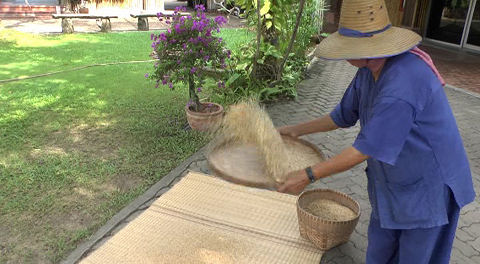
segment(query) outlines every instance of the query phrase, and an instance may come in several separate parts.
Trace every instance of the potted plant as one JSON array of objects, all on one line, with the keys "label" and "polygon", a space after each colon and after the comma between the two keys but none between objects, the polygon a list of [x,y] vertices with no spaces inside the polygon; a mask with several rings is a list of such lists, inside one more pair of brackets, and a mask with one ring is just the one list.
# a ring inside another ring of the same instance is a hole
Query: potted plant
[{"label": "potted plant", "polygon": [[155,63],[153,74],[147,77],[156,80],[156,86],[163,85],[173,89],[177,83],[183,83],[188,85],[189,95],[190,100],[185,107],[188,123],[193,129],[204,131],[219,123],[223,115],[223,106],[211,102],[201,103],[198,94],[202,92],[207,76],[215,78],[219,87],[225,87],[222,74],[213,75],[207,72],[216,71],[221,73],[226,67],[226,60],[230,58],[230,51],[225,48],[224,40],[214,34],[220,32],[220,26],[227,22],[224,17],[219,16],[214,19],[206,18],[204,5],[196,5],[194,15],[184,16],[180,13],[186,11],[184,7],[176,7],[173,17],[167,17],[160,13],[158,15],[160,21],[165,21],[169,26],[166,32],[151,35],[153,52],[152,56],[159,61]]},{"label": "potted plant", "polygon": [[89,9],[86,5],[86,2],[83,0],[82,0],[80,4],[80,6],[78,10],[80,14],[87,14],[89,13]]}]

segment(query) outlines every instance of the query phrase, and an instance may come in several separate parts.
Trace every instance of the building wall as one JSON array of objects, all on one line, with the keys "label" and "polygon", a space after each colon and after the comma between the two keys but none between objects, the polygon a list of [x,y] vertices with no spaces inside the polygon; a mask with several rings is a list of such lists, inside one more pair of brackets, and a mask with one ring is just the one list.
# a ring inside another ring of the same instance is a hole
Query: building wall
[{"label": "building wall", "polygon": [[0,0],[0,4],[4,5],[27,5],[27,1],[29,5],[33,5],[31,6],[38,5],[43,5],[52,6],[59,5],[59,4],[58,0],[29,0],[25,1],[26,0]]},{"label": "building wall", "polygon": [[96,9],[109,8],[116,8],[129,9],[140,10],[161,11],[164,7],[164,0],[96,0],[92,2],[94,3]]}]

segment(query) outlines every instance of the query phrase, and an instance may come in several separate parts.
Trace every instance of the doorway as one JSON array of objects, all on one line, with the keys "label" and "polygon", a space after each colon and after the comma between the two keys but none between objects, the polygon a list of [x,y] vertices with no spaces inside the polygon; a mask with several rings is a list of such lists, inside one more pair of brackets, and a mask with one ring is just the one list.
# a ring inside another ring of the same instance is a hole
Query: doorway
[{"label": "doorway", "polygon": [[430,10],[427,29],[426,32],[426,38],[430,40],[441,42],[447,45],[476,50],[480,51],[480,0],[432,0],[430,6]]}]

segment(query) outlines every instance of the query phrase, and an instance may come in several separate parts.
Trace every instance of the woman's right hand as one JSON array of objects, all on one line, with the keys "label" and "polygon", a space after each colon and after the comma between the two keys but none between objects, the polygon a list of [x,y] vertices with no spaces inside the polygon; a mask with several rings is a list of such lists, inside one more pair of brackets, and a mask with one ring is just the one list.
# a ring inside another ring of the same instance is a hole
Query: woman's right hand
[{"label": "woman's right hand", "polygon": [[280,135],[289,136],[295,138],[301,136],[299,132],[297,131],[297,127],[295,126],[283,126],[283,127],[276,128],[280,134]]}]

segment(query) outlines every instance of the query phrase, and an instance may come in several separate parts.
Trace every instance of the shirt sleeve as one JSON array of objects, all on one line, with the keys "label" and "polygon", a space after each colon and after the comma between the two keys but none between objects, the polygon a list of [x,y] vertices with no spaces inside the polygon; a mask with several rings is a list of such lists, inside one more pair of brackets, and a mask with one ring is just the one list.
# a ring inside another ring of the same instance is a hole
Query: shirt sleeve
[{"label": "shirt sleeve", "polygon": [[349,86],[344,94],[342,99],[340,102],[330,114],[330,116],[336,125],[343,128],[354,126],[358,120],[359,116],[359,101],[357,93],[355,88],[355,84],[358,74],[353,80]]},{"label": "shirt sleeve", "polygon": [[372,115],[367,122],[362,128],[355,141],[353,147],[362,153],[387,164],[394,165],[399,155],[414,124],[415,118],[415,109],[412,105],[405,101],[394,97],[388,97],[384,98],[380,98],[373,107]]}]

